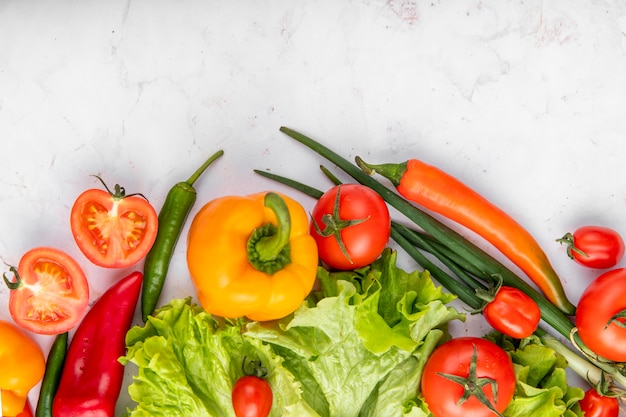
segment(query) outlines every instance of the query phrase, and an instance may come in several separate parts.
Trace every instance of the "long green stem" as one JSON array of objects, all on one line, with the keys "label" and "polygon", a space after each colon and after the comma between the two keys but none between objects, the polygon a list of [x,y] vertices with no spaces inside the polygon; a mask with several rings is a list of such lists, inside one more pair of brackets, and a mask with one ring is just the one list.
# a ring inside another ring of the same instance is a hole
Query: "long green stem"
[{"label": "long green stem", "polygon": [[481,272],[475,273],[474,275],[448,256],[442,249],[443,245],[438,245],[424,237],[425,235],[420,233],[416,233],[407,227],[392,221],[392,227],[398,231],[401,235],[413,245],[434,255],[460,279],[463,284],[475,290],[480,289],[486,289],[486,287],[480,283],[476,277],[477,276],[485,275]]},{"label": "long green stem", "polygon": [[433,262],[408,241],[396,228],[391,228],[391,236],[409,256],[425,269],[429,271],[436,280],[447,289],[458,297],[462,301],[473,309],[479,309],[483,302],[477,298],[474,290],[461,284]]},{"label": "long green stem", "polygon": [[476,265],[490,275],[501,275],[504,285],[512,286],[521,290],[530,296],[540,306],[542,313],[542,318],[564,337],[568,337],[574,325],[563,313],[534,288],[484,251],[444,224],[415,206],[393,191],[362,171],[359,167],[318,142],[304,135],[286,127],[281,127],[280,131],[311,149],[344,171],[358,182],[371,188],[382,196],[385,201],[430,235],[469,262]]},{"label": "long green stem", "polygon": [[[464,302],[472,308],[479,308],[482,302],[476,298],[474,289],[458,284],[457,281],[423,254],[400,233],[397,227],[392,227],[391,232],[391,237],[419,264],[425,269],[429,271],[437,281],[450,291],[457,295]],[[291,179],[264,171],[258,170],[254,170],[255,173],[278,182],[284,185],[287,185],[311,197],[316,199],[320,198],[323,192],[314,188]],[[334,177],[328,177],[336,184]],[[327,176],[330,172],[324,172]],[[424,242],[427,247],[428,243]]]},{"label": "long green stem", "polygon": [[[419,227],[435,241],[444,246],[452,253],[472,265],[472,271],[480,270],[489,275],[499,275],[502,279],[503,284],[517,288],[529,295],[540,306],[543,321],[568,340],[575,326],[572,321],[533,287],[494,258],[456,232],[433,217],[422,211],[403,198],[363,172],[360,168],[323,145],[304,135],[285,127],[281,127],[281,131],[314,151],[341,169],[357,181],[379,193],[388,204],[396,209]],[[426,269],[433,268],[431,272],[440,283],[471,307],[477,307],[474,293],[466,285],[462,285],[439,268],[411,244],[392,228],[392,236],[407,252],[411,256]],[[585,361],[591,366],[599,368],[611,375],[616,382],[626,388],[626,378],[620,372],[620,364],[606,363],[587,356]],[[576,334],[572,338],[582,349],[586,349]],[[442,261],[442,251],[433,251],[433,255]],[[317,190],[311,196],[317,198],[322,194]],[[548,334],[542,328],[538,330]]]},{"label": "long green stem", "polygon": [[408,238],[410,241],[421,249],[426,250],[431,247],[438,251],[444,256],[475,277],[487,279],[485,272],[472,263],[467,261],[468,260],[460,256],[455,252],[451,250],[446,246],[442,244],[431,236],[419,230],[402,225],[402,228],[406,229],[410,235],[419,235],[423,241],[428,242],[430,246],[425,246],[420,244],[420,240]]}]

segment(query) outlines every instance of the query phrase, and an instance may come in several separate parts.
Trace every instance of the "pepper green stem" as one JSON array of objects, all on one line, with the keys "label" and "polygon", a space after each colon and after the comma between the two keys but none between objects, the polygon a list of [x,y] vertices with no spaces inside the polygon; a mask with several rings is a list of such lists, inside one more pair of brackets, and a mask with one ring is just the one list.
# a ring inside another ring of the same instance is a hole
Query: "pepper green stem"
[{"label": "pepper green stem", "polygon": [[355,158],[356,165],[365,173],[371,176],[377,173],[388,179],[396,188],[400,183],[400,182],[407,169],[407,162],[401,163],[372,164],[367,163],[357,155]]},{"label": "pepper green stem", "polygon": [[290,249],[291,218],[287,205],[281,196],[272,192],[268,192],[265,197],[264,204],[274,212],[277,220],[277,226],[270,223],[260,226],[254,230],[247,243],[248,255],[249,262],[257,269],[270,275],[275,273],[283,268],[291,262]]},{"label": "pepper green stem", "polygon": [[189,178],[185,183],[191,186],[203,173],[213,162],[224,154],[223,150],[219,150],[206,160]]}]

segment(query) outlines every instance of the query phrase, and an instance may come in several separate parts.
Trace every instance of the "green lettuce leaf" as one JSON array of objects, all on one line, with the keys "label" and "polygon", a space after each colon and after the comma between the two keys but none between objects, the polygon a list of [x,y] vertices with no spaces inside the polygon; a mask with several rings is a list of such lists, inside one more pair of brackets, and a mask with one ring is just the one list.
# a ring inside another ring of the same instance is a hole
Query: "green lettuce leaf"
[{"label": "green lettuce leaf", "polygon": [[542,344],[539,338],[535,336],[520,340],[516,340],[497,333],[492,333],[487,337],[505,349],[513,361],[516,373],[517,386],[514,398],[503,414],[507,417],[531,416],[544,417],[556,417],[563,416],[567,417],[584,416],[577,402],[584,397],[584,390],[578,387],[569,386],[567,380],[567,362],[564,357],[552,349]]},{"label": "green lettuce leaf", "polygon": [[137,370],[127,391],[137,406],[126,411],[129,417],[159,416],[233,416],[231,397],[232,385],[243,375],[242,364],[246,360],[260,361],[267,370],[274,397],[271,417],[283,416],[318,417],[428,416],[428,410],[417,394],[423,368],[427,359],[439,342],[449,337],[447,326],[451,320],[464,320],[465,315],[446,305],[455,298],[435,285],[427,272],[406,272],[396,266],[396,252],[386,249],[381,257],[370,266],[355,271],[329,272],[320,267],[318,275],[320,286],[293,314],[280,321],[262,323],[241,319],[231,321],[213,317],[188,299],[174,300],[150,316],[146,325],[133,327],[126,335],[127,354],[119,360],[128,367],[134,366]]},{"label": "green lettuce leaf", "polygon": [[282,366],[282,358],[275,354],[268,346],[255,339],[244,337],[241,333],[241,325],[220,323],[188,299],[172,301],[150,318],[144,327],[135,326],[128,332],[126,340],[128,348],[127,355],[120,360],[124,364],[133,363],[137,368],[137,373],[128,389],[131,399],[137,403],[137,407],[127,412],[130,417],[149,416],[233,416],[230,393],[234,382],[243,375],[242,365],[245,360],[259,360],[268,371],[268,379],[274,390],[272,416],[291,415],[318,416],[302,399],[300,385],[293,375]]},{"label": "green lettuce leaf", "polygon": [[[451,320],[463,320],[465,316],[444,304],[454,298],[436,287],[427,272],[416,272],[409,274],[397,267],[395,252],[388,250],[371,267],[357,271],[333,273],[321,271],[322,292],[326,295],[312,306],[304,304],[287,320],[282,321],[279,326],[269,327],[256,323],[251,323],[246,334],[272,345],[285,359],[284,365],[296,375],[303,373],[308,377],[304,397],[320,415],[345,417],[358,416],[366,403],[371,404],[373,396],[377,397],[376,406],[382,409],[386,407],[385,398],[393,405],[404,405],[415,399],[423,366],[423,360],[428,357],[441,338],[446,334],[443,330]],[[399,386],[406,387],[399,396],[390,394]],[[384,416],[406,415],[404,408]],[[400,372],[401,368],[412,368],[412,372]],[[430,334],[429,343],[424,343]]]}]

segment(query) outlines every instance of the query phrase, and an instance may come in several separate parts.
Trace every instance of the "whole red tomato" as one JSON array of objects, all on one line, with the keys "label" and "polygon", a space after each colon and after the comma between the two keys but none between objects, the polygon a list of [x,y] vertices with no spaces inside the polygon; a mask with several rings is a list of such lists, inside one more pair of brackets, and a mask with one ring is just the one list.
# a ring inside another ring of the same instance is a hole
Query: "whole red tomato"
[{"label": "whole red tomato", "polygon": [[541,310],[535,301],[519,289],[507,286],[501,286],[497,291],[493,299],[484,307],[483,314],[487,322],[495,329],[502,333],[511,337],[520,339],[531,336],[537,328],[541,318]]},{"label": "whole red tomato", "polygon": [[232,395],[232,400],[234,412],[237,417],[267,417],[271,410],[273,399],[273,395],[271,387],[269,383],[266,379],[253,375],[247,375],[238,379],[233,388]]},{"label": "whole red tomato", "polygon": [[576,324],[580,338],[587,347],[597,354],[612,361],[621,362],[626,362],[626,331],[624,318],[616,316],[626,309],[626,269],[620,268],[603,273],[599,276],[585,289],[579,301],[576,314]]},{"label": "whole red tomato", "polygon": [[12,281],[4,274],[5,282],[11,290],[9,296],[9,311],[16,324],[25,329],[34,333],[50,335],[62,333],[70,330],[79,322],[88,306],[89,296],[89,288],[87,279],[79,264],[69,255],[62,251],[49,247],[39,247],[30,250],[24,254],[20,260],[17,268],[10,268],[15,275]]},{"label": "whole red tomato", "polygon": [[358,184],[342,184],[329,189],[318,201],[312,210],[310,232],[316,241],[320,259],[331,268],[342,270],[349,270],[359,268],[370,264],[379,257],[389,241],[390,231],[390,215],[387,205],[380,195],[368,187]]},{"label": "whole red tomato", "polygon": [[598,226],[584,226],[579,228],[573,233],[568,233],[557,241],[568,244],[567,251],[568,256],[581,265],[591,268],[602,269],[612,268],[622,259],[625,249],[624,241],[618,232],[610,228]]},{"label": "whole red tomato", "polygon": [[158,227],[158,215],[150,203],[144,198],[137,195],[126,195],[122,187],[116,185],[114,193],[109,190],[93,189],[86,190],[78,196],[71,210],[70,221],[72,233],[79,248],[88,259],[96,265],[108,268],[122,268],[132,266],[145,257],[155,241]]},{"label": "whole red tomato", "polygon": [[599,393],[596,388],[591,388],[585,392],[585,396],[579,403],[580,406],[586,417],[618,417],[619,413],[619,400],[614,397],[605,396]]},{"label": "whole red tomato", "polygon": [[[516,386],[516,379],[513,364],[507,353],[493,342],[477,337],[461,337],[450,340],[439,347],[432,353],[425,366],[421,382],[422,395],[434,417],[494,417],[491,407],[501,413],[507,407],[513,396]],[[468,399],[462,402],[459,401],[471,386],[475,387]],[[493,398],[497,388],[497,399]]]}]

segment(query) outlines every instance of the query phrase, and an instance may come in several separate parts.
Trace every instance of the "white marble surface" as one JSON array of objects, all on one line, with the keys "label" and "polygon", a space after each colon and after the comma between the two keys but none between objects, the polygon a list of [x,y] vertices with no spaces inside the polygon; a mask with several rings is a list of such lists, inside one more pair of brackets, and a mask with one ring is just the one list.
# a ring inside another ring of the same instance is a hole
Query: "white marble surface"
[{"label": "white marble surface", "polygon": [[[358,1],[278,1],[156,0],[68,1],[0,0],[0,260],[15,265],[23,252],[37,245],[52,245],[75,255],[90,276],[93,300],[122,273],[90,266],[72,240],[68,222],[69,210],[76,196],[86,188],[98,186],[91,174],[125,186],[128,192],[142,192],[159,208],[171,184],[186,178],[208,155],[221,148],[226,152],[197,184],[199,204],[219,195],[248,193],[278,187],[254,174],[252,168],[269,169],[321,188],[328,184],[317,168],[323,161],[278,131],[283,124],[316,138],[350,159],[358,154],[373,162],[402,161],[410,157],[422,158],[463,179],[526,225],[550,255],[574,301],[597,272],[586,271],[571,262],[554,239],[580,225],[593,223],[611,226],[626,235],[626,178],[623,160],[626,156],[626,3],[622,1],[579,0],[469,1],[366,0]],[[183,258],[184,245],[178,245],[165,297],[185,296],[192,293]],[[7,290],[0,287],[0,319],[8,319]],[[472,320],[461,333],[479,333],[484,327]],[[52,339],[37,337],[45,351]],[[308,209],[313,201],[301,198]]]}]

